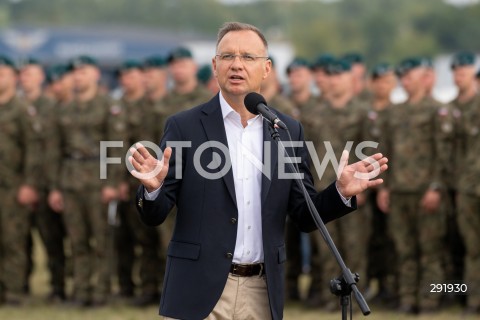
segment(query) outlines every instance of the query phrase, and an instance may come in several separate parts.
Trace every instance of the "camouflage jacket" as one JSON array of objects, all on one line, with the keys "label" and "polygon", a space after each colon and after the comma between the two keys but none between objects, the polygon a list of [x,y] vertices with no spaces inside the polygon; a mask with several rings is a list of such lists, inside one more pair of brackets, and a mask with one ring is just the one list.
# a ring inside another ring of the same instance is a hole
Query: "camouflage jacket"
[{"label": "camouflage jacket", "polygon": [[[55,160],[49,171],[50,189],[84,190],[90,188],[98,188],[105,185],[116,186],[123,176],[125,165],[125,144],[127,140],[127,128],[125,120],[126,114],[119,103],[115,102],[109,97],[98,93],[94,98],[87,102],[74,101],[70,107],[57,110],[57,115],[54,127],[54,138],[49,143],[49,150]],[[120,141],[124,147],[116,147],[106,148],[106,157],[117,157],[121,158],[121,164],[102,165],[107,168],[107,179],[101,179],[100,175],[101,165],[101,141]]]},{"label": "camouflage jacket", "polygon": [[38,146],[36,133],[34,127],[36,122],[32,119],[35,115],[36,110],[29,109],[27,104],[18,97],[14,96],[9,102],[0,106],[0,187],[4,188],[13,189],[23,184],[27,184],[34,187],[38,187],[39,175],[39,167],[40,155],[42,151]]}]

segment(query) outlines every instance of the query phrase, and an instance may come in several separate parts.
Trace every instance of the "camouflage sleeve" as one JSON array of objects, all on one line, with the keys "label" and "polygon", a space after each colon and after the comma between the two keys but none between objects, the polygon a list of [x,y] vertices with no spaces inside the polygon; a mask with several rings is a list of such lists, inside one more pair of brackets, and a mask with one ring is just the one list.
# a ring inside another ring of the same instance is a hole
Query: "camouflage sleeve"
[{"label": "camouflage sleeve", "polygon": [[384,181],[380,188],[384,188],[389,189],[389,183],[390,177],[392,170],[392,164],[394,164],[394,159],[391,136],[392,132],[391,127],[391,122],[390,120],[393,112],[392,108],[390,108],[384,111],[382,122],[381,120],[380,124],[380,129],[379,145],[378,147],[380,152],[389,159],[389,164],[388,162],[389,169],[380,175],[379,178],[382,178]]},{"label": "camouflage sleeve", "polygon": [[431,183],[430,188],[435,189],[441,188],[452,185],[452,181],[451,181],[453,173],[452,168],[453,168],[455,141],[455,124],[453,114],[453,107],[450,105],[438,105],[434,110],[434,135],[435,153],[434,170],[433,178]]},{"label": "camouflage sleeve", "polygon": [[22,135],[21,147],[23,148],[23,166],[22,183],[38,188],[39,187],[41,170],[41,140],[40,136],[35,129],[39,124],[38,119],[33,113],[37,111],[32,109],[27,110],[26,105],[21,105],[20,120]]},{"label": "camouflage sleeve", "polygon": [[107,157],[116,157],[120,158],[121,162],[120,164],[107,165],[108,170],[107,177],[104,181],[105,186],[117,187],[120,182],[125,181],[126,177],[126,171],[125,156],[129,146],[129,141],[126,118],[126,112],[119,102],[108,98],[108,105],[109,111],[106,117],[106,132],[104,140],[108,141],[123,142],[122,147],[112,147],[107,149]]}]

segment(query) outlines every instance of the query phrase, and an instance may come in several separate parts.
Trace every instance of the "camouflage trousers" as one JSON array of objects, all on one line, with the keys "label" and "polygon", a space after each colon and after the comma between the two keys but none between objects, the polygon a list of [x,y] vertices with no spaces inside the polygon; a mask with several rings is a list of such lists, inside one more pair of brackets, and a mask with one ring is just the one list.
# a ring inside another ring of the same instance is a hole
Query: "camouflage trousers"
[{"label": "camouflage trousers", "polygon": [[421,308],[437,308],[441,297],[441,294],[430,293],[430,284],[444,282],[444,273],[443,266],[444,262],[443,241],[446,230],[446,224],[444,206],[434,213],[427,213],[422,209],[420,204],[423,193],[398,193],[392,192],[390,197],[391,209],[389,223],[389,231],[393,238],[397,254],[399,291],[400,305],[417,305]]},{"label": "camouflage trousers", "polygon": [[466,250],[465,261],[465,269],[463,282],[468,286],[468,290],[467,303],[469,307],[480,307],[480,224],[480,197],[460,193],[458,196],[458,223],[461,235],[463,238]]},{"label": "camouflage trousers", "polygon": [[27,280],[26,277],[27,273],[28,261],[26,248],[30,233],[31,219],[30,221],[31,210],[21,206],[16,202],[17,188],[10,189],[0,187],[0,288],[0,302],[4,298],[17,300],[22,298],[24,286]]},{"label": "camouflage trousers", "polygon": [[47,203],[48,192],[44,191],[40,193],[40,201],[38,206],[34,213],[34,221],[46,250],[48,258],[48,267],[50,274],[50,280],[52,293],[63,295],[65,292],[65,261],[64,238],[67,237],[62,214],[54,213],[49,207]]},{"label": "camouflage trousers", "polygon": [[[134,275],[134,264],[138,261],[138,286],[142,295],[151,295],[158,294],[165,269],[165,259],[159,258],[166,255],[161,253],[159,228],[151,227],[145,225],[141,222],[133,200],[128,202],[120,202],[118,212],[120,216],[120,224],[115,230],[115,243],[117,258],[117,271],[121,295],[133,295],[135,286]],[[135,250],[136,248],[141,250]]]},{"label": "camouflage trousers", "polygon": [[[365,205],[360,207],[355,211],[339,219],[330,222],[326,225],[329,232],[340,253],[348,268],[354,273],[359,273],[361,278],[357,286],[363,291],[367,286],[367,264],[368,240],[370,236],[371,224],[371,220],[369,206]],[[325,242],[319,231],[316,231],[311,234],[315,243],[312,245],[312,279],[321,279],[322,283],[312,282],[312,286],[317,286],[323,299],[335,299],[330,290],[329,284],[331,279],[338,277],[342,272],[334,257]],[[313,254],[313,245],[318,246],[318,254]],[[314,266],[321,266],[322,270],[314,269]],[[313,273],[321,273],[321,276],[315,274]]]},{"label": "camouflage trousers", "polygon": [[105,301],[110,291],[110,287],[111,265],[108,258],[111,257],[109,244],[110,240],[113,236],[110,232],[107,221],[107,206],[101,203],[101,193],[99,189],[76,191],[64,191],[64,198],[65,205],[64,218],[66,228],[71,241],[74,276],[74,298],[78,300],[100,302]]}]

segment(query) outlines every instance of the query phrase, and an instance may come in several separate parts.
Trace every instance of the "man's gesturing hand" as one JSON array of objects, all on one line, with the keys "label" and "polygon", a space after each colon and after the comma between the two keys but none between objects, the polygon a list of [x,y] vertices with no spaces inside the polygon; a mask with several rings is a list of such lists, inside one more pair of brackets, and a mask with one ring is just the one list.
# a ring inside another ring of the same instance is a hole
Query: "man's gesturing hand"
[{"label": "man's gesturing hand", "polygon": [[158,160],[150,154],[146,148],[142,144],[138,143],[134,147],[130,148],[131,156],[129,157],[129,161],[135,169],[130,172],[133,176],[140,180],[148,192],[152,192],[160,188],[168,172],[170,156],[171,157],[172,150],[169,146],[164,151],[162,160]]},{"label": "man's gesturing hand", "polygon": [[388,159],[379,153],[358,162],[348,165],[348,159],[349,155],[348,151],[344,150],[340,162],[340,175],[337,181],[337,187],[339,191],[344,197],[348,198],[358,194],[367,189],[383,183],[382,179],[369,180],[376,177],[381,173],[385,171],[388,167],[387,165]]}]

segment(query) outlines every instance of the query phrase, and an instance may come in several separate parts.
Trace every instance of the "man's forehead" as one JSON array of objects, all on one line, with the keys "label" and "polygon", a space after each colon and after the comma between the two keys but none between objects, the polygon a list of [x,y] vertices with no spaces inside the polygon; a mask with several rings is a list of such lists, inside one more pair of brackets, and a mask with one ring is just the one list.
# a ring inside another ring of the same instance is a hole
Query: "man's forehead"
[{"label": "man's forehead", "polygon": [[[255,49],[266,50],[266,48],[258,34],[253,31],[249,30],[241,30],[239,31],[231,31],[226,34],[220,41],[218,45],[218,49],[238,48],[247,50],[248,49]],[[254,45],[254,47],[251,46]]]}]

